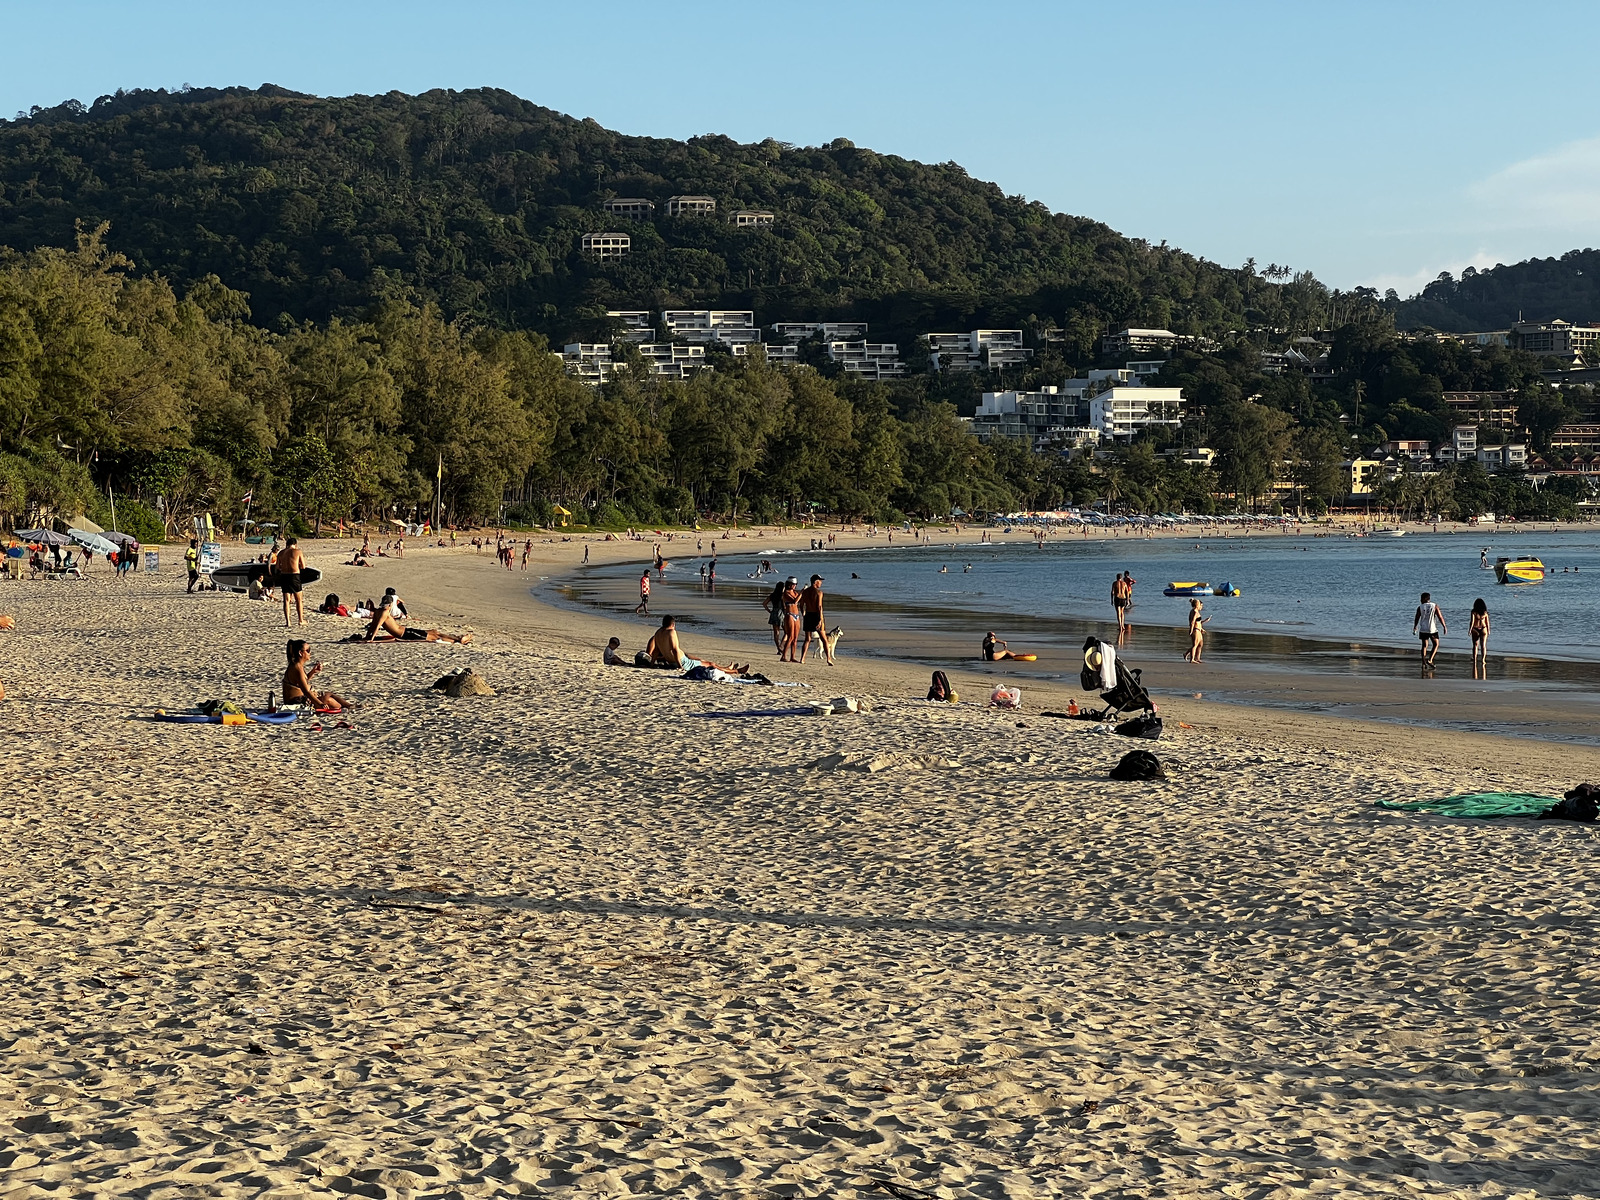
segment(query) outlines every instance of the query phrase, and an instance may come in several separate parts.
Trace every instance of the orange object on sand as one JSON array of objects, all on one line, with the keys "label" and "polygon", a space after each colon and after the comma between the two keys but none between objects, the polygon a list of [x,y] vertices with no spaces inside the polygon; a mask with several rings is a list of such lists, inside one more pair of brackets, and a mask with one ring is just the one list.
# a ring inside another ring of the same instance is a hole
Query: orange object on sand
[{"label": "orange object on sand", "polygon": [[222,713],[220,722],[224,725],[234,725],[240,726],[248,724],[248,719],[243,713]]}]

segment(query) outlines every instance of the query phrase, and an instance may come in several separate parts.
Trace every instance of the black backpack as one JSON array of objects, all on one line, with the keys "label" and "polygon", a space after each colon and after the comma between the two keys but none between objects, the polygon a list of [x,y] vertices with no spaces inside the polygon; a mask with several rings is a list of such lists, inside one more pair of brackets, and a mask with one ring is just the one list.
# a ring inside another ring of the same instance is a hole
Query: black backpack
[{"label": "black backpack", "polygon": [[932,682],[927,696],[927,700],[946,701],[951,694],[952,689],[944,672],[935,670],[932,675]]},{"label": "black backpack", "polygon": [[1110,772],[1111,779],[1122,781],[1142,781],[1165,780],[1166,776],[1164,770],[1155,755],[1146,750],[1134,750],[1127,753]]},{"label": "black backpack", "polygon": [[1158,740],[1163,732],[1163,720],[1153,712],[1148,712],[1116,725],[1114,732],[1124,736]]}]

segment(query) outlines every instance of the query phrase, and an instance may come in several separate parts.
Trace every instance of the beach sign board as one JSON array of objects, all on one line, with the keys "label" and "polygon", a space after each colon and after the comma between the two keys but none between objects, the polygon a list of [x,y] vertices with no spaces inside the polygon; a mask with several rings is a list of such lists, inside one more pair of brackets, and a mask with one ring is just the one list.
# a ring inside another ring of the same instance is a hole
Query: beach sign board
[{"label": "beach sign board", "polygon": [[157,551],[153,550],[147,550],[143,552],[144,566],[145,573],[155,573],[158,569],[159,555]]},{"label": "beach sign board", "polygon": [[220,542],[208,541],[201,544],[198,567],[201,572],[206,573],[212,572],[222,567],[222,548]]}]

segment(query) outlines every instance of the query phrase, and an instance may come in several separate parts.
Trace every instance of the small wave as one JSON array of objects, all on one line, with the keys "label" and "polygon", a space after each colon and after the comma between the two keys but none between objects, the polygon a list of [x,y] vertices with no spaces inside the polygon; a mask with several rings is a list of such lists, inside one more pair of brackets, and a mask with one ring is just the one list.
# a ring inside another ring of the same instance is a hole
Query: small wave
[{"label": "small wave", "polygon": [[1290,626],[1297,626],[1302,627],[1311,625],[1311,622],[1303,621],[1295,621],[1279,620],[1263,618],[1251,618],[1252,623],[1267,625]]}]

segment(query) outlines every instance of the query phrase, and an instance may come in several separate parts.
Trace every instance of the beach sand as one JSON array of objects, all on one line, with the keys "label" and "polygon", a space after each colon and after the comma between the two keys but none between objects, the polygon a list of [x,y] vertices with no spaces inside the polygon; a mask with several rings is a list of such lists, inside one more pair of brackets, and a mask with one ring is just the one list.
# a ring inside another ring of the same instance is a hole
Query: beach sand
[{"label": "beach sand", "polygon": [[[1376,811],[1371,804],[1491,787],[1554,793],[1600,773],[1597,750],[1191,702],[1163,705],[1169,736],[1151,746],[1036,715],[1080,692],[1029,684],[1020,715],[982,708],[990,676],[955,674],[962,705],[924,703],[925,669],[859,658],[778,669],[769,646],[685,637],[690,651],[738,658],[810,689],[701,684],[598,664],[607,635],[637,649],[654,622],[545,608],[526,589],[577,564],[581,544],[539,545],[537,571],[508,573],[469,549],[421,550],[371,571],[329,565],[348,552],[312,542],[307,557],[346,598],[397,586],[418,622],[478,633],[475,645],[338,645],[356,621],[313,618],[322,684],[369,701],[350,728],[167,726],[138,718],[213,696],[263,700],[282,670],[284,633],[278,607],[227,595],[183,596],[181,574],[0,586],[18,630],[0,635],[6,758],[1,1102],[0,1197],[665,1195],[703,1197],[1583,1196],[1600,1194],[1594,926],[1596,828],[1557,822],[1460,822]],[[804,704],[842,694],[872,699],[873,712],[831,717],[705,719],[701,712]],[[1106,771],[1135,745],[1156,750],[1172,776],[1166,785],[1112,783]],[[428,684],[464,664],[484,674],[496,695],[449,701]],[[636,543],[596,547],[596,557],[648,552]]]}]

